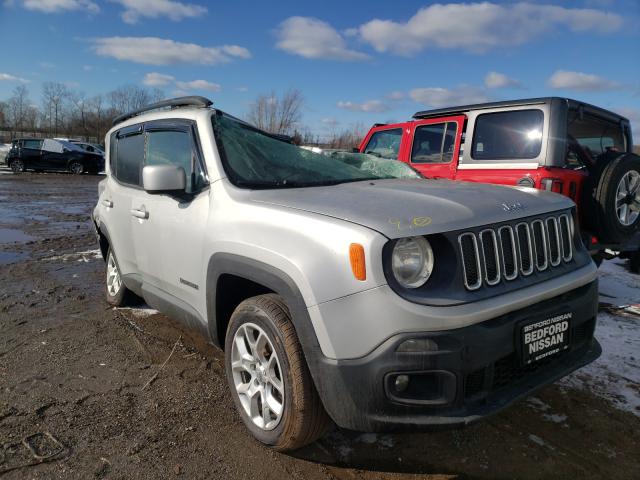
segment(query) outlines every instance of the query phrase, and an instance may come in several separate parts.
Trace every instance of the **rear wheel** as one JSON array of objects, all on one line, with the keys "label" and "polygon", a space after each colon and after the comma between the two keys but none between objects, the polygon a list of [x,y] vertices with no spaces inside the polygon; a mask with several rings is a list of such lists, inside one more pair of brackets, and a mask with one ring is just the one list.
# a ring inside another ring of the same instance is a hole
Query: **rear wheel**
[{"label": "rear wheel", "polygon": [[79,175],[83,173],[84,171],[84,167],[82,163],[77,161],[73,161],[69,166],[69,170],[71,174]]},{"label": "rear wheel", "polygon": [[12,160],[10,164],[11,170],[15,173],[20,173],[25,171],[25,166],[23,161],[19,159],[15,159],[17,160]]},{"label": "rear wheel", "polygon": [[623,154],[612,160],[603,170],[593,196],[595,202],[596,224],[594,229],[598,232],[600,243],[622,243],[635,233],[640,223],[640,157],[634,154]]},{"label": "rear wheel", "polygon": [[246,426],[257,440],[280,451],[294,450],[310,443],[322,436],[330,425],[330,420],[321,403],[309,371],[287,307],[280,296],[268,294],[251,298],[241,303],[233,313],[227,331],[225,343],[225,364],[229,386],[237,409]]}]

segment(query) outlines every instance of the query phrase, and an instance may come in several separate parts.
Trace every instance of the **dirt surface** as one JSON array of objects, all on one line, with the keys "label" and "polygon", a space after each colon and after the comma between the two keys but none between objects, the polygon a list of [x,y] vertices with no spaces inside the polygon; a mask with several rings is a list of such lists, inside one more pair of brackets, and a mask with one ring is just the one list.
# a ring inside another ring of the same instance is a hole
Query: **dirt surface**
[{"label": "dirt surface", "polygon": [[[113,310],[104,301],[103,285],[104,265],[99,255],[88,217],[96,198],[98,177],[54,174],[12,174],[0,170],[0,478],[5,479],[34,478],[136,478],[385,479],[426,478],[640,478],[640,418],[633,413],[617,410],[610,403],[583,390],[553,385],[499,415],[461,430],[399,435],[377,435],[333,430],[322,440],[292,455],[278,454],[256,443],[248,435],[234,409],[223,373],[221,353],[196,334],[183,330],[168,318],[149,309]],[[160,367],[178,343],[164,369]]]}]

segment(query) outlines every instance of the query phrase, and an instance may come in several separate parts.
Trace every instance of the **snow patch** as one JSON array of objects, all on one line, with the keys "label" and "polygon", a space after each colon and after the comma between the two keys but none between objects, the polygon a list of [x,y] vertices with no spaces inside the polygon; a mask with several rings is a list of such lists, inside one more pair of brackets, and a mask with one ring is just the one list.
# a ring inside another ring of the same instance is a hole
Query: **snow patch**
[{"label": "snow patch", "polygon": [[46,257],[41,260],[46,261],[60,261],[60,260],[64,262],[68,261],[73,260],[86,263],[94,259],[101,259],[101,253],[99,249],[85,251]]},{"label": "snow patch", "polygon": [[[595,336],[602,346],[603,352],[599,359],[562,380],[561,385],[572,388],[585,389],[612,402],[614,406],[640,416],[640,318],[610,314],[601,312],[598,316]],[[626,304],[640,302],[640,276],[629,272],[624,267],[624,262],[617,260],[604,262],[600,270],[600,284],[601,302],[618,306]]]},{"label": "snow patch", "polygon": [[160,313],[159,311],[154,309],[147,306],[141,307],[125,307],[113,308],[122,311],[127,311],[131,313],[136,317],[143,318]]},{"label": "snow patch", "polygon": [[548,444],[541,438],[533,434],[530,434],[528,438],[533,442],[540,446],[550,448],[548,449],[555,450],[555,448]]}]

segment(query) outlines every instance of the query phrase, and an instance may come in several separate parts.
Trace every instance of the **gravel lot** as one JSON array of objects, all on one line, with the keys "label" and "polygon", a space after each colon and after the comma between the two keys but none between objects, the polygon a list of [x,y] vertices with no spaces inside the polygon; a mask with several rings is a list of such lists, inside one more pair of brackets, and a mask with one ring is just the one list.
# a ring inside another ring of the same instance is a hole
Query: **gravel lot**
[{"label": "gravel lot", "polygon": [[[492,418],[460,430],[401,435],[375,435],[335,430],[319,442],[291,455],[275,453],[250,439],[234,410],[223,373],[221,352],[159,313],[146,308],[113,310],[103,299],[103,268],[88,217],[96,198],[98,177],[55,174],[12,174],[4,170],[0,177],[0,478],[133,478],[388,479],[421,478],[640,478],[640,408],[632,403],[640,397],[638,382],[638,318],[625,320],[624,340],[631,353],[621,359],[610,354],[597,366],[541,391],[537,395]],[[615,316],[606,313],[606,347],[616,350]],[[611,286],[619,283],[624,268],[613,264],[603,274]],[[639,291],[635,278],[625,275],[626,299]],[[616,374],[610,357],[620,361],[628,370]],[[607,388],[608,383],[620,388],[621,397]],[[160,367],[178,343],[164,369]]]}]

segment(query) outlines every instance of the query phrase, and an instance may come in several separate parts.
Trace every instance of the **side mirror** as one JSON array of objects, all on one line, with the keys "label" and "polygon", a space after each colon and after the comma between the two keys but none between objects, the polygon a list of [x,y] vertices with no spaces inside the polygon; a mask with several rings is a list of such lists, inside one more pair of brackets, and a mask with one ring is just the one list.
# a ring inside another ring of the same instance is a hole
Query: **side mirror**
[{"label": "side mirror", "polygon": [[171,165],[152,165],[143,167],[142,174],[143,187],[146,192],[153,193],[161,193],[172,192],[177,193],[184,192],[186,188],[186,175],[185,171],[182,167]]},{"label": "side mirror", "polygon": [[357,147],[353,147],[351,151],[353,153],[360,153],[359,149]]}]

